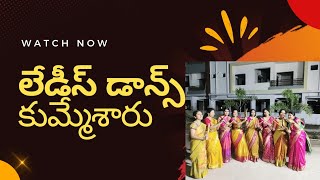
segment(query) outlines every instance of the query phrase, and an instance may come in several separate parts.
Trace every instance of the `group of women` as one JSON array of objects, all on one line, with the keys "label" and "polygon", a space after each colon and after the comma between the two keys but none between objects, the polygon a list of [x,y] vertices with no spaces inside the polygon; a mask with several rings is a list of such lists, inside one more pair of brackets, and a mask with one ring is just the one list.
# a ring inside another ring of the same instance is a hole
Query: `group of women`
[{"label": "group of women", "polygon": [[263,118],[257,119],[255,110],[250,110],[250,117],[240,118],[237,110],[233,110],[231,118],[229,115],[229,110],[225,108],[224,114],[217,119],[214,118],[215,114],[214,109],[208,109],[205,120],[201,111],[195,111],[193,114],[195,121],[190,125],[191,143],[191,152],[190,157],[192,164],[190,175],[196,178],[201,178],[205,177],[209,169],[219,168],[223,166],[223,163],[228,163],[231,159],[233,153],[235,160],[242,162],[249,161],[257,162],[260,157],[263,161],[274,164],[280,167],[286,165],[286,158],[288,155],[289,159],[287,166],[293,170],[300,171],[304,169],[306,164],[306,158],[305,160],[306,151],[311,152],[310,142],[304,128],[304,122],[300,119],[296,117],[294,113],[289,112],[287,119],[285,110],[280,110],[278,118],[271,117],[268,109],[263,109]]}]

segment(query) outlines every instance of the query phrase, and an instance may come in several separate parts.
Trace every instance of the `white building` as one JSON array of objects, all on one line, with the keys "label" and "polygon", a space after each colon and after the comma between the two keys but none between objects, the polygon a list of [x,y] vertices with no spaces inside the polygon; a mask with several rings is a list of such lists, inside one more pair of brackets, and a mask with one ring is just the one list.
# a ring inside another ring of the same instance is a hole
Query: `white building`
[{"label": "white building", "polygon": [[246,90],[247,94],[256,96],[259,99],[251,101],[247,108],[252,108],[257,110],[260,115],[263,108],[269,108],[277,101],[283,98],[281,92],[286,89],[292,89],[294,93],[298,94],[302,103],[306,103],[313,107],[314,113],[311,117],[303,113],[296,114],[298,117],[305,118],[307,123],[320,125],[320,62],[268,62],[262,63],[228,62],[216,62],[214,61],[205,63],[186,63],[186,94],[187,96],[186,109],[205,109],[208,107],[212,107],[219,111],[222,107],[224,100],[229,99],[235,99],[235,88],[242,88]]}]

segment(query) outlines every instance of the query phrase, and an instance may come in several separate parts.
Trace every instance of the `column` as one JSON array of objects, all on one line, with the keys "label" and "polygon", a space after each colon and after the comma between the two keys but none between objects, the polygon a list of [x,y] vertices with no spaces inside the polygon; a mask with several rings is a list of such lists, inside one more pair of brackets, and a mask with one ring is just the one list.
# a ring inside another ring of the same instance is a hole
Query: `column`
[{"label": "column", "polygon": [[197,102],[198,98],[194,97],[191,97],[191,108],[194,112],[197,108]]},{"label": "column", "polygon": [[256,109],[256,100],[251,100],[251,109]]},{"label": "column", "polygon": [[209,99],[209,107],[207,108],[212,108],[216,109],[216,100],[213,100]]},{"label": "column", "polygon": [[270,109],[275,103],[275,98],[270,98],[270,107],[266,107]]},{"label": "column", "polygon": [[301,99],[302,101],[302,103],[307,104],[307,97],[306,99],[307,94],[306,93],[302,93]]},{"label": "column", "polygon": [[[270,107],[266,107],[270,110],[271,108],[275,103],[275,98],[270,98]],[[276,113],[272,112],[274,113],[269,112],[272,113],[269,115],[276,116]]]}]

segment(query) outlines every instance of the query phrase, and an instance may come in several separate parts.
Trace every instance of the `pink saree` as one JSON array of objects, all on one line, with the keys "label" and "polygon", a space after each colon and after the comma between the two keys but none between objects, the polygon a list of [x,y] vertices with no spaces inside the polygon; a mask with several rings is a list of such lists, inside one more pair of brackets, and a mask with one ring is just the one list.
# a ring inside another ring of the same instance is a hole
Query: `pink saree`
[{"label": "pink saree", "polygon": [[289,154],[289,158],[288,167],[292,169],[297,171],[301,171],[305,168],[306,162],[306,157],[305,159],[306,151],[306,133],[301,125],[301,121],[299,118],[295,118],[294,121],[299,124],[299,128],[298,128],[292,124],[290,126],[291,131],[290,138],[289,142],[290,142]]},{"label": "pink saree", "polygon": [[263,151],[262,160],[266,162],[273,163],[274,163],[274,143],[273,138],[272,127],[274,119],[271,115],[268,120],[264,121],[263,116],[260,120],[260,123],[263,128],[262,134],[263,140]]},{"label": "pink saree", "polygon": [[222,122],[219,129],[220,131],[220,142],[222,147],[222,151],[223,161],[225,163],[229,162],[231,159],[231,136],[230,129],[227,125],[227,123],[230,123],[230,119],[232,119],[228,116],[223,116],[219,117],[219,120],[222,121]]}]

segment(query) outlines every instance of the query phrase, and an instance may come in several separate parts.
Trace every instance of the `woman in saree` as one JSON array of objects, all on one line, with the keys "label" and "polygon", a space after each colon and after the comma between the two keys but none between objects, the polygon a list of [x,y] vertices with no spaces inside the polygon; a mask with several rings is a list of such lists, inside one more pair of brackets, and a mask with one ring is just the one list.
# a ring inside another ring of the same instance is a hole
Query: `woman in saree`
[{"label": "woman in saree", "polygon": [[287,152],[288,148],[288,137],[287,133],[290,133],[290,129],[288,128],[288,124],[285,117],[286,113],[283,109],[279,111],[279,116],[278,118],[274,120],[273,125],[274,134],[273,136],[274,144],[275,164],[276,166],[281,167],[285,165],[286,161]]},{"label": "woman in saree", "polygon": [[257,162],[259,158],[259,131],[257,130],[261,129],[258,118],[256,116],[256,111],[253,109],[251,109],[250,112],[250,117],[247,117],[246,120],[247,121],[246,124],[247,129],[246,136],[246,141],[248,146],[249,154],[249,159],[254,162]]},{"label": "woman in saree", "polygon": [[245,162],[247,161],[249,157],[249,153],[245,137],[243,130],[241,128],[243,123],[245,123],[245,121],[241,121],[239,117],[238,116],[238,112],[237,110],[233,110],[231,121],[233,127],[232,132],[232,143],[234,148],[235,158],[237,160],[241,162]]},{"label": "woman in saree", "polygon": [[203,116],[201,112],[202,111],[194,111],[193,114],[195,121],[190,125],[191,145],[190,143],[191,148],[191,152],[190,157],[192,164],[190,175],[194,177],[195,178],[204,178],[207,174],[208,172],[207,167],[207,163],[206,142],[207,137],[206,132],[206,125],[201,122]]},{"label": "woman in saree", "polygon": [[291,130],[289,142],[290,142],[289,154],[289,158],[288,167],[292,169],[297,171],[301,171],[305,168],[306,162],[306,157],[305,159],[306,151],[306,142],[307,136],[305,131],[304,130],[304,123],[299,118],[295,117],[295,113],[289,112],[288,115],[288,121],[290,125],[290,130]]},{"label": "woman in saree", "polygon": [[222,150],[219,138],[218,131],[220,124],[217,119],[214,119],[215,113],[214,109],[210,108],[207,111],[207,116],[204,120],[204,122],[207,126],[209,130],[208,139],[206,142],[207,154],[207,164],[209,169],[220,168],[222,167],[223,163]]},{"label": "woman in saree", "polygon": [[264,115],[260,120],[260,124],[263,129],[262,132],[263,141],[263,145],[262,147],[263,149],[262,160],[269,163],[274,163],[274,145],[272,128],[274,117],[270,116],[269,110],[267,109],[263,109],[263,115]]},{"label": "woman in saree", "polygon": [[219,127],[220,135],[219,133],[220,139],[220,141],[222,149],[223,162],[226,163],[230,161],[231,159],[231,135],[230,130],[231,125],[230,121],[231,117],[229,115],[229,111],[230,110],[226,109],[224,110],[224,114],[218,118],[219,124],[220,122],[220,129]]}]

